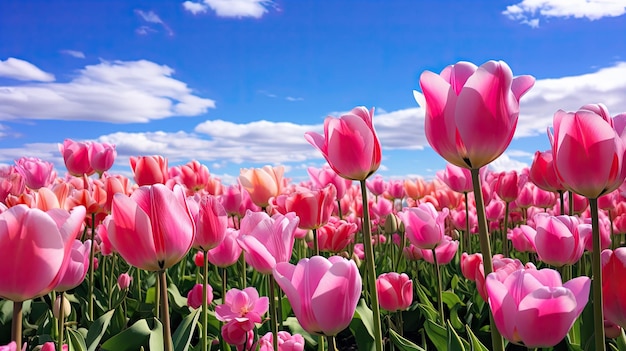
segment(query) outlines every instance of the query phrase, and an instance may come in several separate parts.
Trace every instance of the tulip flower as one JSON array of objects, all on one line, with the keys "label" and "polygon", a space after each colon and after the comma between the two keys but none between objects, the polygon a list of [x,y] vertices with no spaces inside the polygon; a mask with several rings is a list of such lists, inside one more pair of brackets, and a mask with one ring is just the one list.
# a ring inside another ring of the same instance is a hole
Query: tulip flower
[{"label": "tulip flower", "polygon": [[510,341],[516,343],[523,342],[527,348],[549,347],[554,346],[564,338],[588,302],[591,282],[589,278],[584,276],[573,279],[563,284],[557,271],[549,269],[519,269],[508,275],[499,275],[495,272],[488,275],[486,279],[486,286],[495,323],[501,334]]},{"label": "tulip flower", "polygon": [[624,276],[626,273],[626,248],[622,247],[612,250],[604,250],[602,253],[602,266],[603,282],[602,288],[603,298],[603,307],[605,319],[624,328],[626,327],[626,289],[624,289]]},{"label": "tulip flower", "polygon": [[[304,351],[305,341],[301,334],[296,334],[292,335],[286,331],[278,331],[278,351]],[[258,349],[254,346],[253,350],[264,351],[273,351],[273,334],[269,332],[262,336],[257,343]]]},{"label": "tulip flower", "polygon": [[322,153],[330,166],[337,174],[344,178],[354,180],[365,180],[379,168],[382,157],[381,146],[373,126],[374,109],[368,110],[363,106],[355,108],[349,113],[343,115],[338,118],[326,117],[324,124],[324,136],[314,132],[305,132],[305,139]]},{"label": "tulip flower", "polygon": [[16,165],[15,170],[23,177],[25,185],[30,189],[37,190],[43,187],[46,187],[52,183],[56,177],[56,172],[54,171],[54,167],[52,163],[37,158],[29,157],[23,157],[15,161]]},{"label": "tulip flower", "polygon": [[462,275],[467,279],[471,281],[476,281],[476,276],[479,272],[478,270],[479,266],[483,264],[482,259],[482,254],[479,253],[469,254],[465,252],[461,254],[460,263]]},{"label": "tulip flower", "polygon": [[117,280],[117,283],[120,290],[125,290],[129,288],[132,281],[132,277],[127,273],[124,273],[120,274]]},{"label": "tulip flower", "polygon": [[262,208],[268,206],[270,198],[279,195],[283,187],[283,181],[284,167],[282,166],[277,167],[265,166],[261,168],[242,169],[238,179],[242,187],[248,192],[253,203]]},{"label": "tulip flower", "polygon": [[87,239],[84,243],[79,240],[74,240],[70,254],[70,258],[69,263],[64,272],[60,280],[55,286],[54,290],[60,292],[66,291],[74,288],[80,285],[85,278],[89,268],[90,253],[92,241]]},{"label": "tulip flower", "polygon": [[207,252],[208,260],[213,265],[223,268],[230,266],[237,262],[242,252],[242,247],[237,243],[237,238],[239,235],[239,231],[228,227],[222,242],[216,247]]},{"label": "tulip flower", "polygon": [[129,160],[134,177],[135,182],[140,186],[157,184],[165,184],[169,177],[168,170],[168,163],[167,159],[159,155],[153,156],[141,156],[137,157],[131,156]]},{"label": "tulip flower", "polygon": [[195,226],[182,187],[176,185],[172,191],[162,184],[157,184],[150,186],[143,186],[134,191],[130,197],[122,194],[115,194],[112,204],[112,218],[108,227],[108,238],[115,249],[129,264],[143,270],[154,271],[162,271],[179,262],[186,254],[192,245],[195,234]]},{"label": "tulip flower", "polygon": [[336,191],[337,199],[343,198],[346,193],[347,189],[351,186],[353,180],[346,179],[341,177],[331,168],[326,165],[319,169],[309,167],[307,171],[312,181],[315,188],[323,188],[330,184],[334,184]]},{"label": "tulip flower", "polygon": [[[194,309],[197,309],[203,306],[203,301],[202,297],[203,293],[203,284],[195,284],[192,288],[188,293],[187,298],[187,306],[188,306]],[[207,305],[210,305],[213,300],[213,290],[210,284],[205,287],[207,288],[205,297]]]},{"label": "tulip flower", "polygon": [[580,228],[580,222],[577,217],[565,216],[551,216],[541,213],[534,217],[536,229],[536,234],[534,238],[534,245],[540,260],[546,263],[559,267],[565,265],[570,265],[576,263],[580,258],[584,251],[584,239],[581,235]]},{"label": "tulip flower", "polygon": [[280,214],[276,214],[271,217],[266,212],[254,212],[248,211],[241,222],[240,236],[237,240],[241,247],[245,252],[244,256],[247,263],[260,273],[265,274],[271,274],[274,267],[280,262],[287,262],[290,260],[295,240],[295,230],[298,226],[299,220],[295,213],[291,212],[285,215]]},{"label": "tulip flower", "polygon": [[461,193],[467,193],[472,192],[473,188],[471,175],[469,170],[466,168],[459,167],[452,164],[447,164],[445,170],[437,172],[437,177],[443,181],[448,187],[454,191]]},{"label": "tulip flower", "polygon": [[330,217],[329,222],[325,225],[318,229],[319,251],[337,253],[343,251],[347,246],[350,243],[354,240],[354,236],[358,229],[356,223],[349,223],[344,220],[340,220],[335,217]]},{"label": "tulip flower", "polygon": [[404,273],[400,274],[393,272],[380,274],[376,281],[377,291],[379,295],[379,301],[382,308],[392,312],[406,310],[411,304],[413,300],[413,287],[412,280]]},{"label": "tulip flower", "polygon": [[375,176],[375,177],[371,179],[366,181],[366,185],[368,190],[375,196],[379,196],[383,194],[386,190],[387,189],[387,185],[384,180],[382,176],[378,175]]},{"label": "tulip flower", "polygon": [[321,256],[314,256],[310,259],[306,258],[300,260],[296,266],[286,262],[278,263],[273,271],[273,275],[279,285],[285,293],[302,328],[312,334],[334,336],[347,327],[352,320],[361,292],[362,284],[360,274],[354,261],[345,259],[339,256],[332,256],[328,259]]},{"label": "tulip flower", "polygon": [[[441,242],[437,244],[435,249],[434,249],[437,261],[436,260],[437,265],[445,265],[451,262],[455,255],[458,249],[459,242],[457,240],[453,240],[448,236],[444,236],[441,241]],[[424,260],[432,264],[435,264],[433,253],[433,249],[422,249],[422,255]]]},{"label": "tulip flower", "polygon": [[55,209],[44,212],[38,209],[31,209],[24,205],[17,205],[0,214],[0,252],[4,253],[0,257],[0,297],[17,302],[23,301],[44,295],[52,291],[61,278],[70,263],[71,250],[85,217],[85,209],[81,206],[75,208],[70,212],[60,209]]},{"label": "tulip flower", "polygon": [[407,237],[410,242],[417,247],[423,249],[434,249],[442,240],[445,233],[445,219],[448,215],[449,211],[445,209],[441,212],[437,212],[434,206],[430,203],[423,203],[416,207],[407,208],[403,211],[397,214],[404,225]]},{"label": "tulip flower", "polygon": [[71,175],[81,177],[84,175],[90,176],[96,172],[91,165],[89,156],[92,143],[88,142],[79,142],[69,139],[65,139],[63,144],[59,144],[59,150],[63,157],[67,170]]},{"label": "tulip flower", "polygon": [[182,184],[184,184],[190,193],[194,193],[200,190],[205,188],[209,182],[210,174],[208,167],[195,160],[194,160],[180,167],[180,173],[179,177]]},{"label": "tulip flower", "polygon": [[530,169],[529,176],[529,180],[539,188],[546,191],[553,192],[562,192],[565,190],[558,177],[554,166],[552,150],[549,150],[544,152],[536,151]]},{"label": "tulip flower", "polygon": [[254,341],[254,324],[247,320],[243,321],[239,321],[235,319],[228,322],[222,326],[221,333],[223,340],[228,344],[236,346],[237,351],[247,351],[251,349]]},{"label": "tulip flower", "polygon": [[196,233],[194,239],[193,247],[206,251],[216,247],[223,239],[225,235],[227,226],[227,214],[223,206],[215,196],[209,195],[195,196],[189,202],[190,207],[196,226]]},{"label": "tulip flower", "polygon": [[104,172],[108,170],[113,166],[117,153],[116,149],[114,144],[106,143],[100,143],[96,142],[91,144],[91,148],[89,150],[89,159],[91,167],[100,175]]},{"label": "tulip flower", "polygon": [[290,212],[294,212],[299,218],[299,228],[308,230],[311,229],[317,229],[326,224],[330,217],[334,208],[336,197],[336,190],[333,186],[329,185],[319,190],[312,190],[298,186],[295,191],[287,195],[280,195],[273,200],[277,206],[277,210],[283,214]]},{"label": "tulip flower", "polygon": [[[534,84],[534,78],[530,76],[522,76],[514,78],[508,65],[501,61],[489,61],[479,67],[469,62],[461,62],[447,67],[438,75],[432,72],[426,71],[419,77],[426,109],[425,130],[428,142],[436,152],[449,162],[462,168],[478,169],[490,163],[502,154],[512,140],[519,114],[519,100]],[[416,100],[423,106],[422,97],[416,92]]]},{"label": "tulip flower", "polygon": [[259,297],[258,292],[254,287],[249,287],[242,290],[234,288],[227,291],[222,304],[217,306],[215,310],[215,314],[217,319],[224,322],[229,322],[235,320],[239,322],[248,321],[252,323],[262,323],[262,317],[267,311],[269,307],[269,299],[266,297]]},{"label": "tulip flower", "polygon": [[512,241],[513,248],[519,252],[536,252],[535,245],[536,230],[530,226],[526,225],[521,225],[521,226],[510,229],[507,234],[508,239]]}]

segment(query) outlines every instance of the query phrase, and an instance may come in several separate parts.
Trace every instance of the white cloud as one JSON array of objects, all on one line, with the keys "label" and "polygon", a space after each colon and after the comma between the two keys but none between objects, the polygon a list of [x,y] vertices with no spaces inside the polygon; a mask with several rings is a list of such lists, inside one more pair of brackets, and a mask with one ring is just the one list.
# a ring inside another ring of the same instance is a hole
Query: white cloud
[{"label": "white cloud", "polygon": [[[151,23],[158,24],[162,26],[166,30],[170,36],[173,35],[173,31],[171,29],[155,12],[151,11],[146,12],[141,10],[135,10],[135,13],[146,22]],[[148,26],[140,26],[136,31],[138,34],[145,35],[152,31],[157,31],[152,28]]]},{"label": "white cloud", "polygon": [[191,89],[183,82],[172,78],[174,70],[170,67],[143,60],[138,61],[104,61],[95,65],[89,65],[79,71],[71,81],[62,83],[33,83],[11,86],[0,86],[0,120],[20,119],[73,120],[91,120],[118,123],[138,123],[175,116],[196,116],[206,113],[208,109],[216,107],[214,101],[194,95]]},{"label": "white cloud", "polygon": [[288,96],[284,98],[286,99],[285,100],[292,102],[298,101],[302,101],[305,100],[301,97],[296,97]]},{"label": "white cloud", "polygon": [[274,6],[273,2],[269,0],[203,0],[202,2],[188,1],[183,2],[183,8],[195,15],[206,12],[210,9],[214,11],[218,17],[232,17],[239,18],[246,17],[261,18],[264,14],[268,12],[268,7]]},{"label": "white cloud", "polygon": [[512,170],[520,171],[524,168],[529,167],[529,164],[518,160],[512,159],[510,154],[507,151],[498,158],[488,165],[489,169],[495,172],[509,171]]},{"label": "white cloud", "polygon": [[585,104],[594,103],[604,103],[613,116],[626,111],[626,62],[619,62],[612,66],[600,69],[591,73],[574,76],[546,79],[539,79],[526,95],[522,97],[520,105],[520,115],[515,136],[520,137],[539,135],[545,135],[547,127],[552,125],[554,113],[560,109],[567,111],[575,111]]},{"label": "white cloud", "polygon": [[539,26],[539,18],[561,17],[566,18],[572,17],[577,18],[586,18],[590,20],[597,20],[604,17],[617,17],[626,14],[626,0],[523,0],[516,4],[508,6],[502,13],[512,20],[516,20],[535,28]]},{"label": "white cloud", "polygon": [[83,59],[85,58],[85,54],[83,52],[74,50],[61,50],[61,53],[77,58],[81,58]]},{"label": "white cloud", "polygon": [[34,65],[26,61],[11,57],[4,61],[0,60],[0,77],[5,77],[22,81],[32,81],[51,82],[55,80],[55,76],[54,75],[43,71]]}]

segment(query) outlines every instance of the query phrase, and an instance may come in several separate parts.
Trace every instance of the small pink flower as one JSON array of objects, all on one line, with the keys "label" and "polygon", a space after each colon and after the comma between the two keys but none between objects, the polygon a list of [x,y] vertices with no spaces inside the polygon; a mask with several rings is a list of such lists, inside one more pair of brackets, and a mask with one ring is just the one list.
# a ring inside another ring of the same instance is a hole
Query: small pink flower
[{"label": "small pink flower", "polygon": [[[303,351],[305,346],[304,338],[300,334],[296,334],[292,335],[286,331],[279,331],[277,335],[278,337],[278,351]],[[271,331],[262,336],[257,343],[258,351],[273,351],[273,335]],[[257,350],[256,348],[253,349]]]},{"label": "small pink flower", "polygon": [[215,312],[217,319],[224,322],[229,322],[235,320],[238,322],[250,321],[252,323],[260,323],[262,320],[261,316],[265,314],[269,307],[269,299],[266,297],[259,297],[257,290],[253,287],[249,287],[242,290],[234,288],[230,289],[225,296],[224,303],[216,307]]},{"label": "small pink flower", "polygon": [[388,311],[394,311],[406,310],[411,304],[413,300],[413,287],[412,280],[404,273],[400,274],[393,272],[380,274],[376,281],[376,286],[379,298],[380,307]]},{"label": "small pink flower", "polygon": [[[203,302],[202,298],[203,292],[203,284],[195,284],[193,288],[189,292],[187,296],[187,305],[192,308],[197,309],[203,306]],[[213,300],[213,290],[211,285],[207,284],[206,289],[207,287],[206,296],[207,305],[210,305]]]},{"label": "small pink flower", "polygon": [[42,159],[31,157],[23,157],[15,161],[16,165],[15,170],[23,177],[25,185],[29,188],[35,190],[46,187],[52,183],[56,177],[53,164],[49,162],[41,160]]}]

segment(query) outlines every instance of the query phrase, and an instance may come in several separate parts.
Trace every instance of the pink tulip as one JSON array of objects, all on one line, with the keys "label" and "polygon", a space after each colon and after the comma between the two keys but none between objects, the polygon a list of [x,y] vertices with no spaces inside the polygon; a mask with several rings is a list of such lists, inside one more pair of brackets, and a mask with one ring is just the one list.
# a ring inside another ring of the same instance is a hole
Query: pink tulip
[{"label": "pink tulip", "polygon": [[413,300],[413,287],[412,280],[404,273],[400,274],[393,272],[380,274],[376,281],[376,286],[381,308],[393,312],[407,309],[411,304]]},{"label": "pink tulip", "polygon": [[54,288],[55,291],[60,292],[66,291],[74,288],[80,285],[85,278],[89,268],[89,264],[91,245],[92,244],[91,240],[86,240],[84,243],[79,240],[74,240],[71,251],[69,263],[62,275],[61,279]]},{"label": "pink tulip", "polygon": [[482,254],[480,253],[469,254],[464,251],[461,256],[460,263],[462,275],[467,279],[471,281],[476,281],[476,276],[479,272],[479,266],[483,264]]},{"label": "pink tulip", "polygon": [[556,204],[556,197],[555,193],[544,190],[537,186],[535,186],[532,191],[533,200],[533,205],[539,208],[548,209],[553,208]]},{"label": "pink tulip", "polygon": [[254,212],[248,211],[241,222],[240,235],[237,241],[245,253],[244,256],[247,263],[260,273],[265,274],[271,274],[274,267],[280,262],[287,262],[290,260],[295,240],[295,230],[298,226],[299,220],[297,216],[292,212],[285,215],[280,214],[276,214],[271,217],[265,212]]},{"label": "pink tulip", "polygon": [[273,272],[274,278],[285,293],[302,328],[311,334],[335,335],[347,327],[352,320],[361,292],[362,286],[361,277],[354,261],[345,259],[339,256],[332,256],[328,259],[321,256],[312,256],[314,257],[301,259],[295,266],[286,262],[278,263]]},{"label": "pink tulip", "polygon": [[346,193],[347,189],[351,186],[353,180],[345,179],[338,175],[333,169],[326,165],[320,169],[316,169],[312,167],[308,167],[307,171],[312,181],[315,188],[324,188],[329,184],[333,184],[336,189],[337,200],[343,198]]},{"label": "pink tulip", "polygon": [[124,273],[120,274],[117,280],[117,283],[120,290],[126,290],[129,288],[132,281],[132,277],[127,273]]},{"label": "pink tulip", "polygon": [[[437,244],[436,248],[434,249],[437,260],[437,265],[445,265],[451,262],[455,256],[458,249],[459,242],[455,240],[451,240],[450,236],[444,236],[441,242]],[[422,255],[424,260],[432,264],[435,263],[433,255],[432,249],[422,249]]]},{"label": "pink tulip", "polygon": [[407,208],[403,211],[398,213],[398,216],[404,225],[407,237],[410,242],[417,247],[423,249],[431,249],[436,247],[443,239],[445,232],[445,220],[449,212],[446,208],[441,212],[437,212],[434,206],[430,203],[423,203],[416,207]]},{"label": "pink tulip", "polygon": [[338,118],[326,117],[324,124],[324,136],[314,132],[305,132],[305,139],[322,153],[330,166],[337,174],[344,178],[354,180],[365,180],[379,168],[382,157],[381,146],[373,126],[374,109],[368,110],[363,106],[354,108],[351,112]]},{"label": "pink tulip", "polygon": [[37,158],[29,157],[23,157],[15,161],[16,165],[15,170],[23,177],[25,185],[29,188],[35,190],[48,186],[53,182],[56,177],[56,172],[54,171],[54,167],[52,163]]},{"label": "pink tulip", "polygon": [[114,145],[106,142],[102,143],[95,142],[91,144],[91,147],[89,151],[89,158],[91,167],[99,174],[101,174],[109,169],[113,166],[117,153]]},{"label": "pink tulip", "polygon": [[252,323],[261,323],[263,315],[268,311],[269,305],[269,299],[266,297],[259,297],[258,292],[254,287],[249,287],[242,290],[234,288],[227,291],[224,298],[223,304],[216,306],[215,311],[216,318],[223,322],[229,322],[235,320],[239,322],[248,321]]},{"label": "pink tulip", "polygon": [[299,217],[299,228],[308,230],[311,229],[316,229],[326,224],[332,214],[336,199],[336,191],[334,187],[330,185],[318,190],[312,190],[305,188],[297,187],[295,191],[287,195],[280,195],[274,199],[278,212],[285,214],[289,212],[293,212]]},{"label": "pink tulip", "polygon": [[551,216],[539,213],[534,218],[536,229],[536,233],[534,242],[536,251],[541,261],[556,266],[570,265],[576,263],[580,258],[584,251],[584,240],[581,236],[580,229],[580,222],[577,217],[564,216]]},{"label": "pink tulip", "polygon": [[17,302],[23,301],[44,295],[52,291],[70,262],[70,255],[73,244],[85,218],[85,207],[77,207],[70,212],[60,209],[55,209],[45,212],[38,209],[31,209],[24,205],[18,205],[0,213],[0,252],[4,253],[0,257],[0,297]]},{"label": "pink tulip", "polygon": [[498,175],[494,190],[503,201],[508,202],[512,202],[516,200],[519,194],[518,175],[516,171],[509,171],[507,172],[503,172]]},{"label": "pink tulip", "polygon": [[[296,334],[292,335],[286,331],[279,331],[277,335],[278,337],[278,351],[303,351],[305,346],[305,341],[301,334]],[[271,331],[262,336],[259,340],[257,345],[259,349],[255,348],[253,350],[264,351],[273,351],[273,335]]]},{"label": "pink tulip", "polygon": [[251,349],[254,341],[254,324],[249,321],[250,320],[240,321],[235,319],[228,322],[222,326],[221,333],[223,340],[228,344],[236,346],[237,351],[247,351]]},{"label": "pink tulip", "polygon": [[462,168],[478,169],[499,157],[508,146],[513,136],[519,115],[519,98],[534,85],[534,78],[530,76],[522,76],[514,78],[508,65],[501,61],[489,61],[479,67],[469,62],[461,62],[447,67],[438,75],[432,72],[426,71],[420,76],[420,85],[424,94],[426,106],[425,132],[429,143],[437,153],[449,162]]},{"label": "pink tulip", "polygon": [[[195,284],[192,289],[188,292],[187,299],[187,306],[192,307],[190,308],[197,309],[202,307],[203,303],[202,294],[203,296],[203,284]],[[207,284],[207,290],[205,298],[209,306],[213,300],[213,291],[212,286]]]},{"label": "pink tulip", "polygon": [[[495,272],[501,276],[507,276],[513,272],[520,269],[524,268],[524,265],[517,259],[512,259],[499,254],[494,255],[492,260],[493,266],[493,272]],[[488,296],[486,286],[486,279],[484,271],[484,267],[481,255],[481,262],[477,266],[477,270],[475,277],[476,288],[478,292],[482,299],[486,302],[488,301]]]},{"label": "pink tulip", "polygon": [[591,280],[587,277],[579,277],[562,284],[560,275],[557,271],[549,269],[519,269],[508,275],[499,275],[493,272],[487,276],[486,283],[490,304],[496,325],[501,334],[510,341],[516,343],[523,342],[526,347],[533,348],[554,346],[563,339],[588,302]]},{"label": "pink tulip", "polygon": [[241,189],[241,185],[237,184],[226,187],[223,194],[220,197],[220,201],[229,216],[241,216],[241,217],[245,214],[245,210],[243,210],[242,197]]},{"label": "pink tulip", "polygon": [[195,160],[194,160],[180,167],[180,173],[179,177],[182,184],[192,193],[194,193],[200,190],[205,188],[209,182],[210,174],[208,167]]},{"label": "pink tulip", "polygon": [[605,319],[624,328],[626,325],[626,290],[624,286],[624,277],[626,273],[626,248],[621,247],[614,250],[604,250],[602,253],[602,268],[603,282],[602,287],[604,315]]},{"label": "pink tulip", "polygon": [[356,223],[349,223],[344,220],[340,220],[335,217],[330,217],[329,222],[325,225],[318,229],[318,238],[319,250],[323,252],[328,252],[337,253],[343,251],[347,246],[350,243],[354,240],[354,236],[358,229]]},{"label": "pink tulip", "polygon": [[242,247],[237,243],[237,238],[239,235],[239,231],[227,227],[225,235],[221,243],[216,247],[207,252],[208,260],[213,265],[223,268],[229,267],[230,266],[237,262],[242,252]]},{"label": "pink tulip", "polygon": [[208,194],[203,196],[197,195],[190,199],[189,203],[196,227],[196,233],[194,239],[193,247],[206,251],[216,247],[223,240],[226,233],[228,219],[225,209],[216,197]]},{"label": "pink tulip", "polygon": [[373,178],[366,181],[366,186],[369,191],[375,196],[379,196],[381,195],[386,191],[387,185],[384,180],[382,176],[378,175],[377,175],[373,177]]},{"label": "pink tulip", "polygon": [[137,157],[131,156],[129,160],[131,168],[133,172],[135,182],[140,186],[158,184],[165,184],[168,179],[168,163],[167,159],[159,155],[155,155],[153,156],[141,156]]},{"label": "pink tulip", "polygon": [[565,189],[561,183],[554,166],[552,150],[550,150],[543,152],[537,150],[530,168],[529,176],[529,180],[539,188],[543,190],[551,192],[564,191]]},{"label": "pink tulip", "polygon": [[406,196],[404,186],[404,182],[401,180],[390,180],[387,185],[387,189],[383,195],[387,198],[391,199],[392,201],[396,199],[402,199]]},{"label": "pink tulip", "polygon": [[[9,344],[5,345],[0,345],[0,351],[19,351],[19,350],[15,341],[11,341]],[[22,349],[22,351],[26,351],[27,347],[27,345],[25,342]]]},{"label": "pink tulip", "polygon": [[59,144],[59,150],[63,157],[67,170],[71,175],[81,177],[84,175],[90,176],[96,172],[91,165],[89,156],[92,143],[90,142],[77,142],[70,139],[65,139],[63,144]]},{"label": "pink tulip", "polygon": [[129,264],[138,268],[150,271],[160,271],[170,267],[180,261],[186,254],[192,245],[195,234],[195,226],[182,187],[176,185],[172,191],[161,183],[150,186],[143,186],[134,191],[130,198],[122,194],[116,194],[113,198],[111,220],[108,226],[108,238],[115,249]]},{"label": "pink tulip", "polygon": [[528,225],[522,225],[509,230],[507,234],[508,239],[512,241],[513,248],[519,252],[536,252],[535,245],[536,230]]},{"label": "pink tulip", "polygon": [[437,172],[437,177],[443,181],[448,187],[454,191],[461,193],[468,193],[473,191],[472,179],[470,171],[466,168],[459,167],[452,164],[447,164],[445,169],[443,171]]},{"label": "pink tulip", "polygon": [[586,105],[573,114],[560,110],[554,114],[554,134],[549,133],[557,174],[566,188],[585,197],[595,199],[616,189],[621,185],[626,177],[626,164],[623,159],[626,152],[626,144],[615,129],[613,120],[604,106],[600,105]]}]

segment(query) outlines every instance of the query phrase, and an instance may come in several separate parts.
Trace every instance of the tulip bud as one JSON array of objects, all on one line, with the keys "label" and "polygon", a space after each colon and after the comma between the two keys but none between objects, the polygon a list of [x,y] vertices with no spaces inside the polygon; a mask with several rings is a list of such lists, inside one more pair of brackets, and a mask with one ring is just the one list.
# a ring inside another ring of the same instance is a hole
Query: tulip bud
[{"label": "tulip bud", "polygon": [[384,231],[387,235],[391,235],[397,232],[398,230],[398,219],[396,215],[392,213],[391,213],[386,216],[386,218],[384,224]]},{"label": "tulip bud", "polygon": [[194,257],[194,264],[198,267],[203,267],[204,263],[204,255],[203,251],[198,251]]},{"label": "tulip bud", "polygon": [[58,295],[55,300],[53,308],[53,314],[55,318],[60,319],[61,317],[60,313],[61,311],[61,300],[63,301],[63,316],[68,316],[71,312],[71,306],[69,300],[66,298],[61,299],[62,296],[63,295]]},{"label": "tulip bud", "polygon": [[[187,296],[187,305],[192,308],[196,309],[202,307],[203,303],[202,297],[203,289],[203,284],[196,284],[189,292]],[[213,299],[213,290],[211,286],[207,284],[207,288],[206,297],[207,304],[211,303]]]},{"label": "tulip bud", "polygon": [[121,291],[128,289],[132,281],[132,277],[127,273],[122,273],[118,278],[117,282],[119,287]]}]

